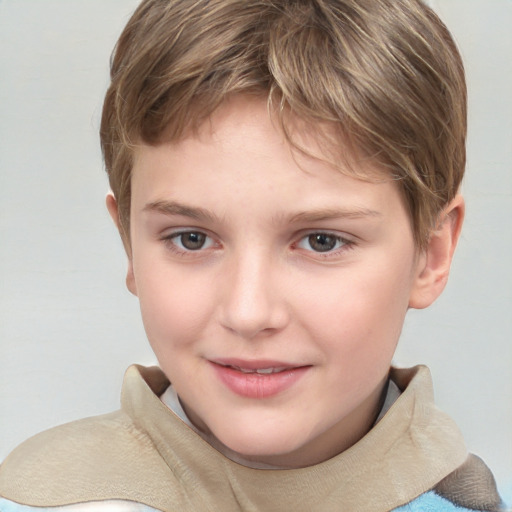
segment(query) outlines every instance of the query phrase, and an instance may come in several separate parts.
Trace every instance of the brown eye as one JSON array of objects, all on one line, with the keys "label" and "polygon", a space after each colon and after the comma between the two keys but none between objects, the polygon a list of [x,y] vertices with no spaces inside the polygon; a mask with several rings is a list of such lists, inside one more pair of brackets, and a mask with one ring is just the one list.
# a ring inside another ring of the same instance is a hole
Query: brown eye
[{"label": "brown eye", "polygon": [[327,252],[332,250],[340,246],[341,242],[339,237],[326,233],[315,233],[307,236],[307,242],[309,246],[313,251],[320,252]]},{"label": "brown eye", "polygon": [[207,236],[203,233],[199,232],[185,232],[175,236],[175,243],[183,248],[187,250],[193,251],[198,250],[203,248],[207,240]]},{"label": "brown eye", "polygon": [[312,249],[318,252],[326,252],[332,250],[336,245],[337,239],[333,236],[328,234],[321,233],[317,234],[313,234],[308,237],[308,242]]}]

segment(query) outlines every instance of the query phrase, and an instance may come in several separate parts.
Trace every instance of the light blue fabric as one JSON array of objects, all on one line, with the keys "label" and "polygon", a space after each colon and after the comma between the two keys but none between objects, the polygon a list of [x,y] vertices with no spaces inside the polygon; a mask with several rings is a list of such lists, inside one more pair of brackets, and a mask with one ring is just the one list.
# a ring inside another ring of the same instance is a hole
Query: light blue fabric
[{"label": "light blue fabric", "polygon": [[431,491],[420,496],[408,504],[400,507],[393,510],[393,512],[475,512],[474,510],[470,510],[466,508],[454,505],[453,503]]}]

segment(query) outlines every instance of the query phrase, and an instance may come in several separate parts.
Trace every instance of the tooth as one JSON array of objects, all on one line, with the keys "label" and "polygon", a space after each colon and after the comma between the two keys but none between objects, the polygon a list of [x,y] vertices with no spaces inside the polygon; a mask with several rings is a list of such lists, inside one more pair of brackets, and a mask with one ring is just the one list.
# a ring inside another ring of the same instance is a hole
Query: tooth
[{"label": "tooth", "polygon": [[266,369],[258,369],[255,371],[259,374],[270,374],[275,372],[274,368],[268,368]]},{"label": "tooth", "polygon": [[288,368],[284,367],[269,368],[253,369],[249,369],[230,365],[229,367],[241,372],[242,373],[247,374],[256,373],[265,375],[282,372],[286,370]]}]

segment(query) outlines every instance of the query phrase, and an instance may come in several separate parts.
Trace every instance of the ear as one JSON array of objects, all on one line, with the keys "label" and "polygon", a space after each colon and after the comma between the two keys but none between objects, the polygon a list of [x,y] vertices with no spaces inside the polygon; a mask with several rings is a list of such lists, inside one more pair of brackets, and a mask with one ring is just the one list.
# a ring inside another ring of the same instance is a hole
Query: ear
[{"label": "ear", "polygon": [[133,269],[133,264],[130,244],[126,237],[126,235],[120,220],[117,202],[113,194],[110,190],[106,197],[106,204],[108,211],[120,234],[128,259],[128,266],[126,278],[126,285],[129,291],[136,296],[137,292],[136,287]]},{"label": "ear", "polygon": [[448,279],[451,263],[463,223],[465,208],[464,200],[461,195],[457,195],[441,213],[436,227],[431,233],[427,247],[418,257],[415,279],[411,293],[409,303],[409,308],[422,309],[428,307],[437,299],[444,289]]}]

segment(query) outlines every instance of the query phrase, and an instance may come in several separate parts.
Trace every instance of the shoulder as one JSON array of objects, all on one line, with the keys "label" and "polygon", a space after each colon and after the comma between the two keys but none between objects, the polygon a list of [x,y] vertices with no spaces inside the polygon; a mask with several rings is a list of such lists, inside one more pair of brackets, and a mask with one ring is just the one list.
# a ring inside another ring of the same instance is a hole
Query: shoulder
[{"label": "shoulder", "polygon": [[437,494],[462,507],[472,510],[483,510],[493,512],[500,512],[503,508],[503,504],[497,489],[496,482],[491,471],[483,461],[478,457],[471,454],[463,464],[453,472],[439,482],[434,489]]},{"label": "shoulder", "polygon": [[504,512],[504,505],[498,493],[493,475],[483,461],[475,455],[470,455],[465,463],[438,483],[432,490],[421,495],[409,503],[392,511],[394,512]]},{"label": "shoulder", "polygon": [[5,480],[16,474],[23,474],[26,478],[45,472],[52,474],[63,471],[69,472],[79,467],[83,470],[85,466],[119,458],[126,447],[134,444],[139,445],[144,443],[144,439],[140,437],[127,416],[120,411],[108,414],[80,420],[59,426],[40,433],[29,439],[17,447],[6,459],[0,467],[0,485],[4,485]]},{"label": "shoulder", "polygon": [[109,414],[77,421],[45,431],[25,441],[9,455],[0,467],[0,495],[13,501],[42,506],[55,506],[68,503],[110,499],[131,499],[138,501],[138,496],[133,494],[133,482],[138,482],[153,488],[155,477],[168,479],[172,477],[148,436],[137,428],[125,413],[118,411]]}]

